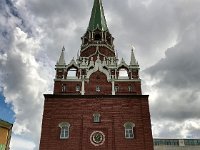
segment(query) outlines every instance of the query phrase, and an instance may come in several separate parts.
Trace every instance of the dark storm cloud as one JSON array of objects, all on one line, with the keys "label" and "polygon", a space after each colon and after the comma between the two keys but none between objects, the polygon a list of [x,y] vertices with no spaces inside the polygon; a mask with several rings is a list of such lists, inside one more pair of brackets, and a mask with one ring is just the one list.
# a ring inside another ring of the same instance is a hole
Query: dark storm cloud
[{"label": "dark storm cloud", "polygon": [[14,16],[18,18],[21,18],[16,8],[10,0],[5,0],[5,2],[10,10],[10,13]]},{"label": "dark storm cloud", "polygon": [[[152,80],[158,80],[154,85],[154,89],[157,90],[158,95],[156,99],[151,106],[151,111],[153,118],[161,121],[168,120],[172,120],[176,123],[180,123],[185,124],[188,120],[193,119],[193,124],[200,119],[200,112],[199,108],[200,104],[200,91],[199,93],[200,85],[200,49],[200,45],[199,41],[200,37],[200,18],[196,18],[194,13],[194,18],[192,22],[189,22],[187,27],[183,29],[175,46],[168,49],[165,53],[165,57],[151,67],[145,70],[146,74],[150,75]],[[195,135],[192,126],[186,135],[186,136],[190,136],[191,134],[195,137],[199,137],[199,135]],[[199,130],[199,128],[195,128],[194,130]],[[198,12],[196,15],[200,13]]]},{"label": "dark storm cloud", "polygon": [[165,54],[166,57],[162,59],[156,64],[147,70],[154,77],[159,77],[159,79],[162,79],[159,84],[159,85],[166,86],[170,86],[178,88],[191,88],[189,87],[196,88],[194,87],[199,88],[200,86],[198,81],[200,78],[200,58],[199,60],[200,52],[200,45],[199,41],[200,35],[200,21],[199,23],[195,25],[190,27],[184,34],[177,45],[173,47],[168,49]]},{"label": "dark storm cloud", "polygon": [[26,27],[26,21],[25,21],[16,7],[13,3],[12,1],[8,0],[1,0],[0,3],[0,40],[0,52],[3,53],[8,49],[10,49],[12,45],[11,44],[13,41],[13,30],[17,27],[21,28],[24,31],[29,33],[33,32],[31,30],[33,29]]},{"label": "dark storm cloud", "polygon": [[12,32],[13,26],[8,24],[7,23],[9,19],[9,18],[11,15],[10,10],[6,2],[7,1],[2,0],[1,2],[0,0],[0,40],[1,38],[0,43],[0,52],[3,53],[4,53],[4,52],[10,45],[9,41],[12,41]]}]

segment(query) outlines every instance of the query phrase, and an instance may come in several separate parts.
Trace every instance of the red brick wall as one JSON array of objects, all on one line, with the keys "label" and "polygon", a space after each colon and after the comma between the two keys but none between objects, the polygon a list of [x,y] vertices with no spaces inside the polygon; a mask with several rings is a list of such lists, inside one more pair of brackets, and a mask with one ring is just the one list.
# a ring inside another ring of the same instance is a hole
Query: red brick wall
[{"label": "red brick wall", "polygon": [[[80,86],[80,90],[81,90],[82,83],[77,81],[70,81],[72,82],[68,81],[55,81],[54,88],[54,93],[57,94],[55,93],[59,94],[57,93],[64,94],[73,94],[78,95],[81,93],[79,92],[81,91],[76,91],[76,86],[78,85]],[[62,86],[63,84],[66,85],[66,91],[64,92],[62,92]]]},{"label": "red brick wall", "polygon": [[[45,95],[45,100],[41,139],[40,144],[40,150],[153,150],[153,143],[152,139],[150,118],[148,102],[148,96],[137,95],[133,96],[124,96],[120,95],[116,96],[95,95],[85,96],[48,95],[47,95]],[[90,137],[91,133],[96,130],[104,132],[105,136],[105,141],[103,145],[96,147],[90,143]],[[59,138],[60,134],[60,129],[57,125],[62,122],[69,122],[71,126],[70,127],[70,135],[69,139],[62,140]],[[124,139],[124,128],[123,124],[127,122],[131,122],[135,123],[134,134],[135,132],[135,139]],[[101,114],[101,123],[93,123],[93,114],[97,112]]]},{"label": "red brick wall", "polygon": [[[132,81],[131,83],[131,79],[129,82],[115,82],[115,86],[118,86],[119,87],[119,91],[115,93],[117,94],[115,95],[122,95],[127,94],[125,95],[129,94],[127,95],[132,94],[137,94],[141,95],[142,91],[141,93],[141,83],[139,80],[138,82]],[[132,87],[132,91],[130,92],[128,88],[130,86]]]},{"label": "red brick wall", "polygon": [[[93,94],[101,95],[99,94],[104,95],[111,95],[112,93],[112,87],[111,82],[108,82],[107,79],[106,75],[103,73],[99,71],[97,71],[91,75],[89,79],[89,82],[86,82],[85,85],[85,94],[88,95],[95,95]],[[100,91],[98,93],[96,90],[96,86],[99,86],[100,87]]]}]

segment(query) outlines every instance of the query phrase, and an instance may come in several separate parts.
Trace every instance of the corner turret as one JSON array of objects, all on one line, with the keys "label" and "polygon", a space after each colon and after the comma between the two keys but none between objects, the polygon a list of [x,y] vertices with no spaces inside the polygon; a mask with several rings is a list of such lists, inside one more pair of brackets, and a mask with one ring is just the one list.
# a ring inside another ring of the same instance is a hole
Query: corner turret
[{"label": "corner turret", "polygon": [[134,53],[135,47],[132,46],[131,52],[131,56],[130,67],[139,67],[138,62],[136,60]]},{"label": "corner turret", "polygon": [[64,46],[63,46],[61,54],[59,59],[57,63],[57,66],[61,66],[66,65],[65,61],[64,54],[65,49]]}]

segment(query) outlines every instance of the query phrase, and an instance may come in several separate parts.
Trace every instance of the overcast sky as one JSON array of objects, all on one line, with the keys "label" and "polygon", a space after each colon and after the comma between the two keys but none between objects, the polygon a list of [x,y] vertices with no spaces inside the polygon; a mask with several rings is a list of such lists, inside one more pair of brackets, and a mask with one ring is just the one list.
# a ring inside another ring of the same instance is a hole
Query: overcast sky
[{"label": "overcast sky", "polygon": [[[114,44],[120,59],[123,57],[128,64],[130,61],[131,45],[134,45],[136,58],[140,63],[143,93],[150,95],[150,108],[152,123],[153,136],[161,138],[200,138],[200,41],[200,0],[103,0],[105,14],[110,32],[115,38]],[[93,3],[93,0],[58,0],[54,1],[44,0],[0,0],[0,89],[1,97],[4,96],[9,108],[13,110],[15,120],[11,145],[11,150],[29,150],[38,149],[43,108],[43,93],[52,93],[53,85],[53,80],[55,75],[54,66],[59,57],[62,47],[65,46],[66,51],[66,62],[70,62],[72,58],[77,56],[81,41],[80,38],[85,32],[88,25]]]}]

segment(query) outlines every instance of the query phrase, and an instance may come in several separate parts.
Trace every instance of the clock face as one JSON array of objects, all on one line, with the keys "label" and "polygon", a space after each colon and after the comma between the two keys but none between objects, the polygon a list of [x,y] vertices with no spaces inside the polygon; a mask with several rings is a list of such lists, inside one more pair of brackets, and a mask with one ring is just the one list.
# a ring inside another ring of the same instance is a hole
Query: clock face
[{"label": "clock face", "polygon": [[90,136],[90,142],[95,146],[99,146],[103,144],[104,144],[105,140],[105,136],[103,132],[101,131],[96,131],[92,132],[92,134]]}]

